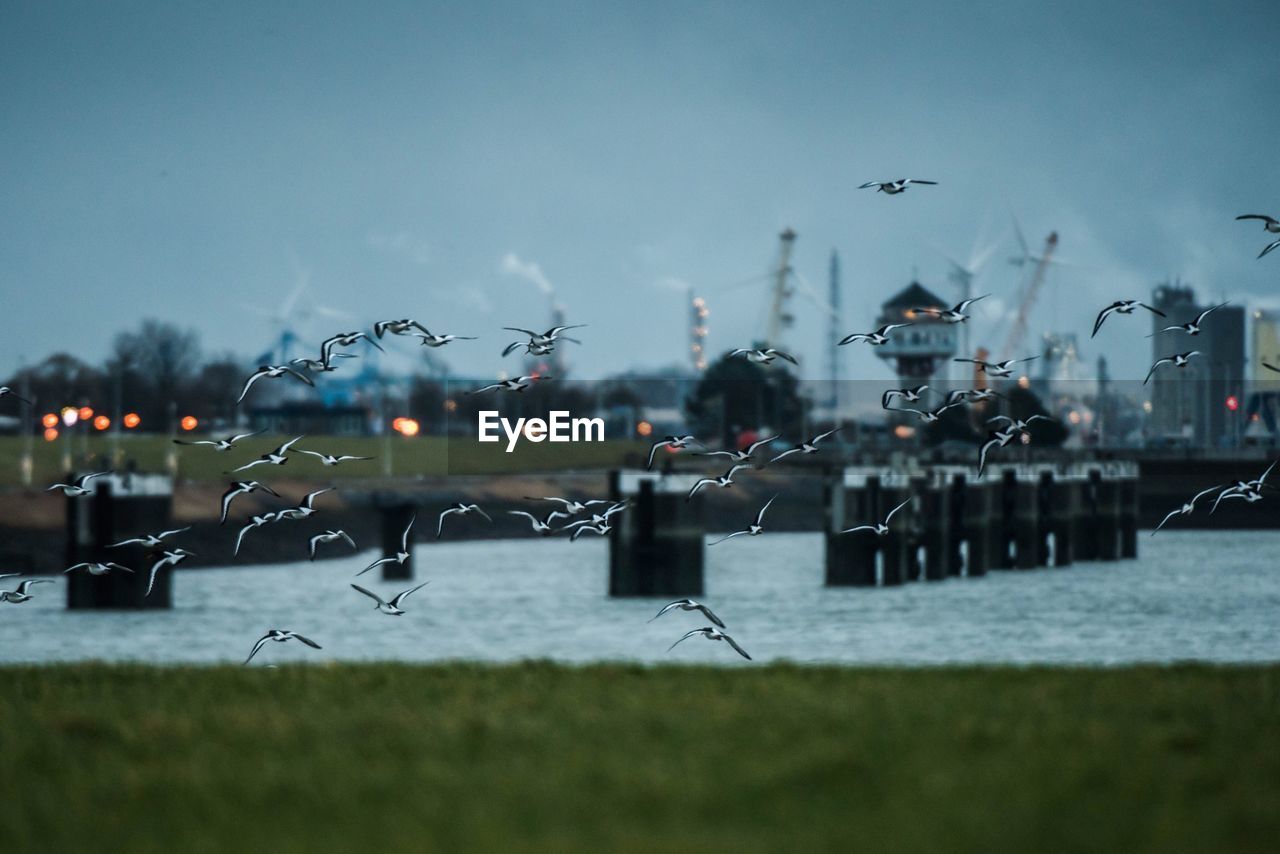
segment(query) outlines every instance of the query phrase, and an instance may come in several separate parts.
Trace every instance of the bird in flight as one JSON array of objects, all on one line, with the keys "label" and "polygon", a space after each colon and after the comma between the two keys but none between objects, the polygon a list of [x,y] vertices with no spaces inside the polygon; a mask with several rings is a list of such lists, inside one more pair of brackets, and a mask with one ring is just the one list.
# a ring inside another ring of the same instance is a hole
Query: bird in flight
[{"label": "bird in flight", "polygon": [[889,411],[911,412],[917,415],[923,423],[935,423],[939,421],[941,414],[950,408],[957,406],[958,404],[944,402],[943,404],[932,410],[921,410],[907,407],[898,409],[890,409]]},{"label": "bird in flight", "polygon": [[859,186],[858,189],[877,188],[877,192],[883,192],[890,195],[898,194],[904,192],[911,184],[922,185],[935,185],[939,182],[920,179],[905,178],[882,182],[872,181]]},{"label": "bird in flight", "polygon": [[576,521],[565,526],[566,529],[572,527],[584,525],[589,525],[600,526],[609,524],[609,519],[613,514],[622,512],[629,506],[628,501],[624,500],[611,503],[609,507],[602,514],[593,512],[590,518]]},{"label": "bird in flight", "polygon": [[731,637],[717,628],[709,626],[689,631],[669,647],[668,652],[686,639],[699,635],[714,641],[726,641],[739,655],[748,660],[752,660],[750,655]]},{"label": "bird in flight", "polygon": [[112,562],[80,562],[64,570],[64,573],[70,573],[77,569],[84,568],[90,575],[97,576],[105,575],[114,570],[124,571],[133,574],[134,570],[119,564]]},{"label": "bird in flight", "polygon": [[309,540],[309,559],[313,561],[315,560],[318,545],[322,543],[330,543],[342,540],[346,542],[353,550],[356,549],[356,545],[352,538],[342,529],[327,530],[322,533],[312,536]]},{"label": "bird in flight", "polygon": [[1057,420],[1047,415],[1039,414],[1034,414],[1024,420],[1020,419],[1015,419],[1006,415],[998,415],[988,419],[986,423],[1007,422],[1008,426],[1007,429],[1019,434],[1027,433],[1029,429],[1029,424],[1037,420],[1050,421]]},{"label": "bird in flight", "polygon": [[198,446],[199,445],[207,445],[213,447],[216,452],[224,452],[230,449],[238,442],[246,438],[258,435],[263,432],[262,430],[253,432],[234,435],[223,439],[215,440],[191,440],[173,439],[174,444]]},{"label": "bird in flight", "polygon": [[1195,508],[1195,503],[1202,497],[1222,488],[1219,486],[1213,486],[1201,491],[1177,508],[1169,512],[1156,527],[1152,531],[1150,536],[1154,536],[1167,523],[1175,516],[1183,515],[1187,515],[1193,512]]},{"label": "bird in flight", "polygon": [[728,354],[730,357],[743,356],[753,363],[764,365],[769,365],[777,358],[781,358],[786,361],[798,365],[796,358],[790,354],[773,348],[760,349],[756,348],[738,348],[733,350]]},{"label": "bird in flight", "polygon": [[819,452],[818,443],[841,431],[842,427],[837,427],[833,429],[815,436],[807,441],[803,441],[797,446],[784,451],[771,459],[768,464],[774,463],[792,454],[800,453],[803,454],[811,454]]},{"label": "bird in flight", "polygon": [[419,333],[414,333],[414,336],[420,339],[421,345],[433,348],[437,348],[457,340],[478,340],[472,336],[461,336],[450,334],[433,334],[425,330]]},{"label": "bird in flight", "polygon": [[375,561],[356,575],[359,576],[379,566],[392,563],[403,565],[411,556],[409,549],[409,537],[416,519],[416,512],[411,517],[405,529],[402,534],[400,550],[393,556],[384,557]]},{"label": "bird in flight", "polygon": [[1017,363],[1035,360],[1039,356],[1033,356],[1017,359],[1011,359],[994,363],[979,359],[965,358],[954,358],[954,362],[977,364],[980,372],[992,377],[1005,378],[1012,375],[1012,366]]},{"label": "bird in flight", "polygon": [[295,443],[304,436],[297,436],[275,449],[264,454],[257,459],[231,470],[231,473],[242,471],[262,464],[283,465],[287,463],[287,454]]},{"label": "bird in flight", "polygon": [[987,441],[980,448],[979,457],[978,476],[982,474],[985,469],[985,464],[988,453],[993,448],[998,447],[1002,448],[1008,446],[1019,434],[1017,430],[1010,429],[1003,431],[990,431]]},{"label": "bird in flight", "polygon": [[863,525],[854,527],[838,532],[841,534],[851,533],[864,530],[872,531],[878,536],[882,537],[888,534],[889,530],[889,523],[896,513],[911,502],[911,498],[909,497],[891,510],[882,522],[879,522],[873,525]]},{"label": "bird in flight", "polygon": [[658,448],[665,447],[673,451],[684,449],[691,443],[702,445],[702,443],[695,437],[691,435],[683,436],[666,436],[663,440],[653,443],[650,450],[646,467],[647,470],[652,468],[655,453]]},{"label": "bird in flight", "polygon": [[221,503],[221,515],[220,524],[225,524],[231,503],[237,496],[254,492],[260,489],[276,497],[281,497],[274,490],[256,481],[245,481],[243,482],[233,482],[222,496]]},{"label": "bird in flight", "polygon": [[1162,312],[1151,306],[1136,300],[1117,300],[1100,311],[1096,318],[1091,338],[1096,335],[1107,318],[1114,314],[1131,315],[1139,306],[1161,317],[1167,316]]},{"label": "bird in flight", "polygon": [[190,556],[195,556],[195,553],[180,547],[172,550],[165,550],[162,557],[153,564],[150,569],[148,585],[144,597],[151,593],[159,570],[163,568],[176,566]]},{"label": "bird in flight", "polygon": [[929,385],[921,385],[914,388],[892,389],[886,390],[882,396],[882,409],[888,410],[890,408],[889,404],[896,398],[900,397],[907,402],[917,402],[921,399],[923,392],[929,389]]},{"label": "bird in flight", "polygon": [[31,401],[13,391],[13,389],[8,386],[0,386],[0,397],[11,396],[24,403],[31,405]]},{"label": "bird in flight", "polygon": [[244,666],[249,663],[267,641],[280,642],[285,642],[289,640],[296,640],[315,649],[322,649],[319,644],[295,632],[288,630],[271,629],[255,643],[249,655],[244,662]]},{"label": "bird in flight", "polygon": [[382,339],[386,333],[399,336],[419,334],[429,334],[428,330],[416,320],[406,318],[398,320],[387,320],[376,322],[372,327],[377,338]]},{"label": "bird in flight", "polygon": [[882,346],[890,340],[888,333],[895,329],[915,325],[911,322],[905,323],[887,324],[870,333],[854,333],[847,336],[838,342],[839,347],[850,343],[865,342],[873,346]]},{"label": "bird in flight", "polygon": [[439,514],[438,519],[437,539],[441,538],[444,518],[452,514],[470,515],[472,513],[476,513],[483,517],[488,522],[492,523],[491,517],[475,503],[468,504],[463,502],[458,502]]},{"label": "bird in flight", "polygon": [[946,398],[947,405],[959,405],[966,402],[970,403],[985,402],[997,398],[1002,398],[1006,396],[992,389],[955,389],[948,392]]},{"label": "bird in flight", "polygon": [[1158,359],[1151,367],[1148,374],[1144,380],[1143,385],[1146,385],[1158,367],[1164,364],[1172,364],[1176,367],[1181,368],[1185,368],[1188,364],[1193,356],[1200,355],[1200,351],[1190,351],[1185,353],[1175,354],[1169,357]]},{"label": "bird in flight", "polygon": [[695,611],[701,612],[707,619],[720,628],[725,628],[725,623],[705,605],[689,598],[685,598],[671,602],[665,606],[647,622],[652,622],[662,616],[674,610]]},{"label": "bird in flight", "polygon": [[1168,326],[1158,331],[1147,336],[1149,338],[1161,333],[1173,331],[1183,331],[1190,335],[1198,335],[1201,330],[1201,325],[1206,317],[1212,312],[1220,308],[1225,307],[1228,303],[1225,302],[1206,309],[1198,315],[1191,321],[1187,323]]},{"label": "bird in flight", "polygon": [[325,373],[337,371],[337,365],[332,362],[333,359],[344,358],[356,358],[355,354],[343,353],[330,353],[330,360],[319,360],[308,358],[297,358],[290,360],[289,364],[293,365],[297,365],[308,371],[318,373]]},{"label": "bird in flight", "polygon": [[514,510],[506,512],[511,515],[524,516],[529,520],[533,531],[544,536],[554,534],[557,529],[553,528],[550,523],[557,517],[561,517],[568,518],[567,515],[559,511],[551,511],[544,519],[540,519],[536,516],[526,511]]},{"label": "bird in flight", "polygon": [[233,552],[233,556],[238,556],[238,552],[242,544],[245,535],[251,530],[261,526],[279,521],[281,517],[278,512],[271,512],[264,514],[251,516],[246,525],[242,527],[238,534]]},{"label": "bird in flight", "polygon": [[116,548],[131,545],[140,545],[147,548],[153,548],[160,547],[164,539],[170,536],[190,530],[192,526],[187,526],[183,528],[164,531],[157,534],[150,534],[140,537],[128,539],[106,546],[108,548]]},{"label": "bird in flight", "polygon": [[528,376],[521,376],[511,379],[502,380],[498,382],[481,388],[466,392],[468,395],[481,393],[492,390],[522,392],[532,385],[534,381],[549,380],[553,378],[548,375],[532,375]]},{"label": "bird in flight", "polygon": [[991,295],[986,294],[964,300],[949,309],[933,307],[913,308],[911,312],[927,314],[937,317],[944,322],[952,324],[963,322],[971,316],[964,313],[971,304]]},{"label": "bird in flight", "polygon": [[756,536],[763,533],[763,528],[762,523],[765,512],[776,498],[776,494],[766,502],[756,515],[754,521],[745,529],[734,532],[710,542],[707,546],[711,546],[716,544],[741,535]]},{"label": "bird in flight", "polygon": [[577,343],[581,343],[575,339],[561,335],[564,331],[577,328],[585,328],[585,324],[567,325],[555,326],[543,333],[538,333],[527,329],[511,327],[503,327],[504,330],[521,332],[529,336],[528,344],[534,348],[550,346],[562,338]]},{"label": "bird in flight", "polygon": [[310,386],[314,387],[315,383],[311,378],[287,365],[263,365],[258,368],[246,381],[236,402],[240,404],[254,384],[262,378],[277,378],[288,374]]},{"label": "bird in flight", "polygon": [[570,542],[574,542],[586,533],[589,532],[603,536],[608,535],[612,529],[608,523],[598,524],[585,521],[574,528],[570,538]]},{"label": "bird in flight", "polygon": [[706,486],[715,486],[721,488],[727,488],[733,484],[733,475],[738,471],[745,468],[750,468],[749,464],[740,463],[732,466],[725,475],[714,478],[701,478],[695,483],[686,497],[686,501],[691,500],[696,493],[702,488]]},{"label": "bird in flight", "polygon": [[[1263,222],[1264,230],[1269,233],[1276,233],[1280,234],[1280,221],[1270,216],[1258,214],[1247,214],[1235,217],[1238,220],[1259,220]],[[1259,259],[1263,257],[1278,247],[1280,247],[1280,238],[1265,247],[1258,256]]]},{"label": "bird in flight", "polygon": [[303,454],[313,456],[320,460],[325,467],[338,465],[343,462],[354,461],[365,461],[373,459],[374,457],[346,455],[334,455],[321,453],[316,451],[298,448],[297,452]]},{"label": "bird in flight", "polygon": [[430,581],[426,581],[414,587],[401,592],[388,602],[375,593],[353,583],[350,586],[359,592],[369,597],[375,601],[375,608],[383,614],[395,616],[403,615],[405,611],[400,607],[402,602],[410,595],[430,583]]},{"label": "bird in flight", "polygon": [[50,579],[28,579],[20,582],[15,590],[11,591],[0,591],[0,602],[16,604],[24,603],[28,601],[32,598],[28,591],[32,585],[40,583],[52,583]]},{"label": "bird in flight", "polygon": [[318,512],[313,506],[314,498],[335,490],[331,487],[309,493],[305,496],[297,507],[282,510],[277,513],[278,520],[300,520],[308,518]]},{"label": "bird in flight", "polygon": [[350,347],[362,339],[379,350],[385,352],[384,348],[373,338],[363,331],[353,331],[332,336],[321,343],[321,361],[327,366],[331,363],[334,347]]},{"label": "bird in flight", "polygon": [[741,449],[734,451],[721,450],[713,451],[705,451],[700,453],[701,456],[710,456],[723,455],[728,457],[733,461],[737,463],[749,463],[753,453],[758,449],[778,439],[780,435],[775,435],[770,437],[753,442],[745,449]]},{"label": "bird in flight", "polygon": [[64,495],[68,497],[81,497],[91,493],[86,487],[89,482],[96,478],[113,473],[109,472],[97,472],[84,475],[76,479],[73,484],[56,483],[49,487],[46,491],[52,491],[56,489],[61,489]]},{"label": "bird in flight", "polygon": [[563,505],[564,511],[554,511],[559,515],[566,517],[582,512],[592,506],[616,503],[605,499],[591,499],[584,502],[565,498],[548,496],[542,497],[525,496],[526,500],[537,501],[537,500],[557,502]]}]

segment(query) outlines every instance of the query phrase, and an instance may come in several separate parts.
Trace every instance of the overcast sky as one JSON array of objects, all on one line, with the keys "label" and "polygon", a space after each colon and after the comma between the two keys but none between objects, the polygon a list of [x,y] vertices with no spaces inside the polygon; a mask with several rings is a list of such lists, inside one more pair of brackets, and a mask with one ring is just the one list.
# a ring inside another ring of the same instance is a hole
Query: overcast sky
[{"label": "overcast sky", "polygon": [[[148,315],[196,327],[207,350],[259,354],[273,337],[270,322],[246,307],[271,310],[305,277],[309,302],[353,314],[357,321],[321,318],[301,326],[309,339],[385,317],[415,316],[435,331],[483,336],[443,350],[454,370],[486,376],[501,368],[502,325],[548,326],[547,284],[583,329],[587,349],[573,352],[578,376],[683,361],[687,344],[686,282],[710,300],[711,350],[747,345],[763,331],[764,285],[723,289],[769,269],[782,227],[798,231],[794,267],[825,294],[829,252],[839,250],[845,271],[845,332],[869,329],[881,300],[917,276],[947,298],[945,252],[966,258],[980,236],[1005,239],[975,286],[995,315],[1016,298],[1010,208],[1034,245],[1056,228],[1061,256],[1082,266],[1052,272],[1031,325],[1078,330],[1088,361],[1106,351],[1117,375],[1142,377],[1149,363],[1146,320],[1086,340],[1096,310],[1115,297],[1144,297],[1155,282],[1178,275],[1209,295],[1280,305],[1280,253],[1254,260],[1270,238],[1236,213],[1280,213],[1280,2],[1200,2],[622,3],[66,3],[9,1],[0,6],[0,288],[6,323],[0,373],[63,348],[96,361],[119,330]],[[825,322],[815,305],[797,302],[798,324],[785,343],[802,357],[804,377],[826,377]],[[894,198],[854,189],[865,181],[908,176],[941,181]],[[864,346],[846,355],[846,376],[890,375]],[[997,344],[1005,334],[993,320],[975,325],[975,343]]]}]

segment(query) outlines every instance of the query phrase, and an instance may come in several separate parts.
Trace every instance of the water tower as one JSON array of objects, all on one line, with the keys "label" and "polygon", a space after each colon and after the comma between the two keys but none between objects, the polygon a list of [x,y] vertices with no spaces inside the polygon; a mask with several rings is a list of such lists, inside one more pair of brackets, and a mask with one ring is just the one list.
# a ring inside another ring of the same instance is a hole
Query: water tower
[{"label": "water tower", "polygon": [[892,364],[901,387],[911,387],[932,382],[940,363],[953,358],[957,350],[959,325],[947,323],[932,315],[919,313],[915,309],[930,308],[948,309],[952,305],[914,280],[910,285],[893,296],[882,305],[877,325],[896,323],[913,323],[909,327],[892,331],[886,344],[875,348],[877,356]]}]

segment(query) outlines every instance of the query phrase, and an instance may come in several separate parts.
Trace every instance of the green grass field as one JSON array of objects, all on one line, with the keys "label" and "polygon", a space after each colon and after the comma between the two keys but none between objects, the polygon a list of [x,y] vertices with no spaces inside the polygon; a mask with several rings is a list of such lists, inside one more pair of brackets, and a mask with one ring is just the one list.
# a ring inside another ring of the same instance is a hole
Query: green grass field
[{"label": "green grass field", "polygon": [[[324,467],[317,459],[297,454],[288,463],[287,474],[292,478],[317,479],[382,477],[386,472],[384,460],[390,445],[391,474],[396,477],[454,474],[492,474],[580,469],[598,469],[619,466],[630,455],[641,460],[649,447],[642,442],[618,441],[564,445],[522,443],[510,454],[504,452],[505,443],[483,445],[471,438],[422,436],[410,438],[394,436],[389,444],[384,439],[323,436],[309,437],[297,446],[338,455],[373,456],[373,461],[345,463],[336,467]],[[230,451],[220,454],[207,447],[176,447],[166,436],[124,435],[118,443],[120,457],[134,461],[141,472],[166,472],[168,453],[177,448],[178,475],[184,479],[202,481],[223,479],[227,470],[252,459],[292,437],[288,436],[255,437],[244,441]],[[72,449],[76,465],[86,451],[93,466],[109,467],[114,445],[108,437],[76,437],[48,443],[37,437],[33,444],[33,483],[47,484],[63,477],[63,452]],[[21,437],[0,436],[0,486],[19,485],[23,441]]]},{"label": "green grass field", "polygon": [[0,850],[7,852],[697,851],[1268,851],[1280,840],[1280,667],[1148,667],[1107,670],[1025,669],[650,668],[607,665],[575,668],[535,663],[502,667],[366,665],[269,669],[212,669],[90,665],[0,669]]}]

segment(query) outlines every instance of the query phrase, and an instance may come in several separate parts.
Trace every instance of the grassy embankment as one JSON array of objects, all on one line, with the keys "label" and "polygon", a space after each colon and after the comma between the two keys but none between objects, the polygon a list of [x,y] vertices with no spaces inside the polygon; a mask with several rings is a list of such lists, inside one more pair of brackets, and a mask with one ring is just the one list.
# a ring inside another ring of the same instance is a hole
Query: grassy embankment
[{"label": "grassy embankment", "polygon": [[1280,668],[1147,667],[1109,670],[1017,669],[656,668],[530,664],[509,667],[372,665],[267,669],[156,669],[118,665],[0,669],[0,851],[24,851],[624,851],[1191,851],[1274,850],[1280,828]]}]

